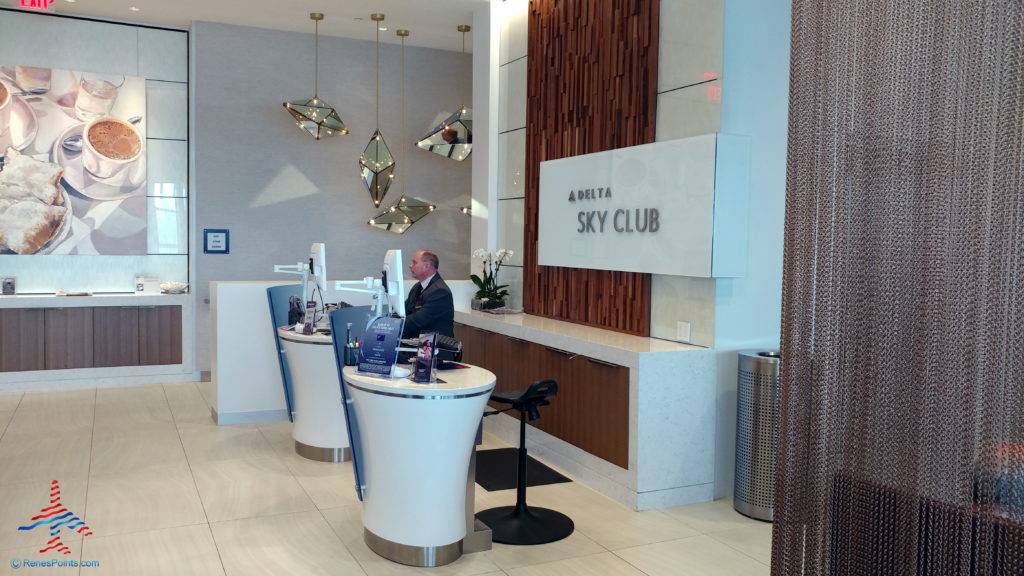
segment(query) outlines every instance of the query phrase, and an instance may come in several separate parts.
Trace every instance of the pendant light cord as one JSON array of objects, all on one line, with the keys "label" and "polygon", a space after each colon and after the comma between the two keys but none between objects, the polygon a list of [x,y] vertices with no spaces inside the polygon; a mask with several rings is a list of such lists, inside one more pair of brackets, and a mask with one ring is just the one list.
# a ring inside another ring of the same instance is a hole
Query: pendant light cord
[{"label": "pendant light cord", "polygon": [[314,20],[315,24],[315,69],[314,78],[315,76],[314,85],[314,100],[318,99],[318,48],[319,44],[318,37],[318,32],[319,20]]},{"label": "pendant light cord", "polygon": [[[401,131],[402,145],[400,148],[403,150],[402,155],[403,162],[405,161],[406,123],[405,94],[405,87],[404,83],[405,79],[405,36],[401,35],[401,62],[400,66],[401,74]],[[402,188],[402,192],[401,196],[404,200],[406,190],[405,183],[408,178],[401,178]]]},{"label": "pendant light cord", "polygon": [[[465,55],[466,31],[462,31],[462,55]],[[469,100],[466,93],[464,91],[464,97],[462,109],[466,109],[466,105],[465,103]],[[471,76],[471,70],[470,72],[470,78]]]},{"label": "pendant light cord", "polygon": [[380,23],[375,20],[376,36],[376,113],[376,129],[379,134],[379,121],[380,99],[380,68],[379,64],[380,58]]}]

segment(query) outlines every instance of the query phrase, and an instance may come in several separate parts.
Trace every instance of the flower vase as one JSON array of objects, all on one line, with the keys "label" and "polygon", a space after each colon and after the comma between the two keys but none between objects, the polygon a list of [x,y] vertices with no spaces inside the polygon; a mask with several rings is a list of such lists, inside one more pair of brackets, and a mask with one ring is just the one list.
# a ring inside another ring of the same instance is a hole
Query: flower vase
[{"label": "flower vase", "polygon": [[471,301],[471,308],[474,310],[488,310],[505,307],[505,303],[502,299],[488,298],[473,298]]}]

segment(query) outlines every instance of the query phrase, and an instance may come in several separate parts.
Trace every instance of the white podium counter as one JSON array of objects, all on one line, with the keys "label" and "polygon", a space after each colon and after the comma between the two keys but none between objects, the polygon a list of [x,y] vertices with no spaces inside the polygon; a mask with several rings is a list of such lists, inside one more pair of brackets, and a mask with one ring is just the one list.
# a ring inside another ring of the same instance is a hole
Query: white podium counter
[{"label": "white podium counter", "polygon": [[495,376],[490,371],[476,367],[436,372],[441,383],[419,384],[407,379],[386,379],[358,373],[355,367],[346,367],[343,372],[350,403],[349,408],[353,433],[353,461],[363,504],[364,540],[374,552],[395,562],[417,566],[440,566],[454,561],[461,556],[467,531],[466,512],[466,481],[477,432],[486,403],[495,385]]},{"label": "white podium counter", "polygon": [[293,331],[279,330],[279,335],[288,358],[292,379],[294,406],[293,436],[296,453],[308,459],[327,462],[347,461],[351,458],[332,338],[321,334],[305,335]]}]

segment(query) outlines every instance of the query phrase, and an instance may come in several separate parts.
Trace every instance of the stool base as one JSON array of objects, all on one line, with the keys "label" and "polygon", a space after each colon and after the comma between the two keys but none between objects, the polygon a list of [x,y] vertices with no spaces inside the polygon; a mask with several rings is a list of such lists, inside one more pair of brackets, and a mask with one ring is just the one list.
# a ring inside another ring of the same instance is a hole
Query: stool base
[{"label": "stool base", "polygon": [[525,505],[520,508],[516,506],[506,506],[489,509],[476,514],[476,518],[491,528],[493,542],[515,545],[531,545],[548,543],[567,538],[574,530],[574,523],[569,517],[559,512],[545,508],[527,507]]}]

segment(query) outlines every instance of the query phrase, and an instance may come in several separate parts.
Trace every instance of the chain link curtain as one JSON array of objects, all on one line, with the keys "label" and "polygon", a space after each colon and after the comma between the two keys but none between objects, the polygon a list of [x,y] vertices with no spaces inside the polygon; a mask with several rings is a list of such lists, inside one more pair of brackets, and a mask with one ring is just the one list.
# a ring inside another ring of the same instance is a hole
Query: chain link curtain
[{"label": "chain link curtain", "polygon": [[783,354],[779,464],[772,560],[772,575],[1024,575],[1024,192],[1024,40],[1021,1],[793,0],[792,41],[782,344]]}]

